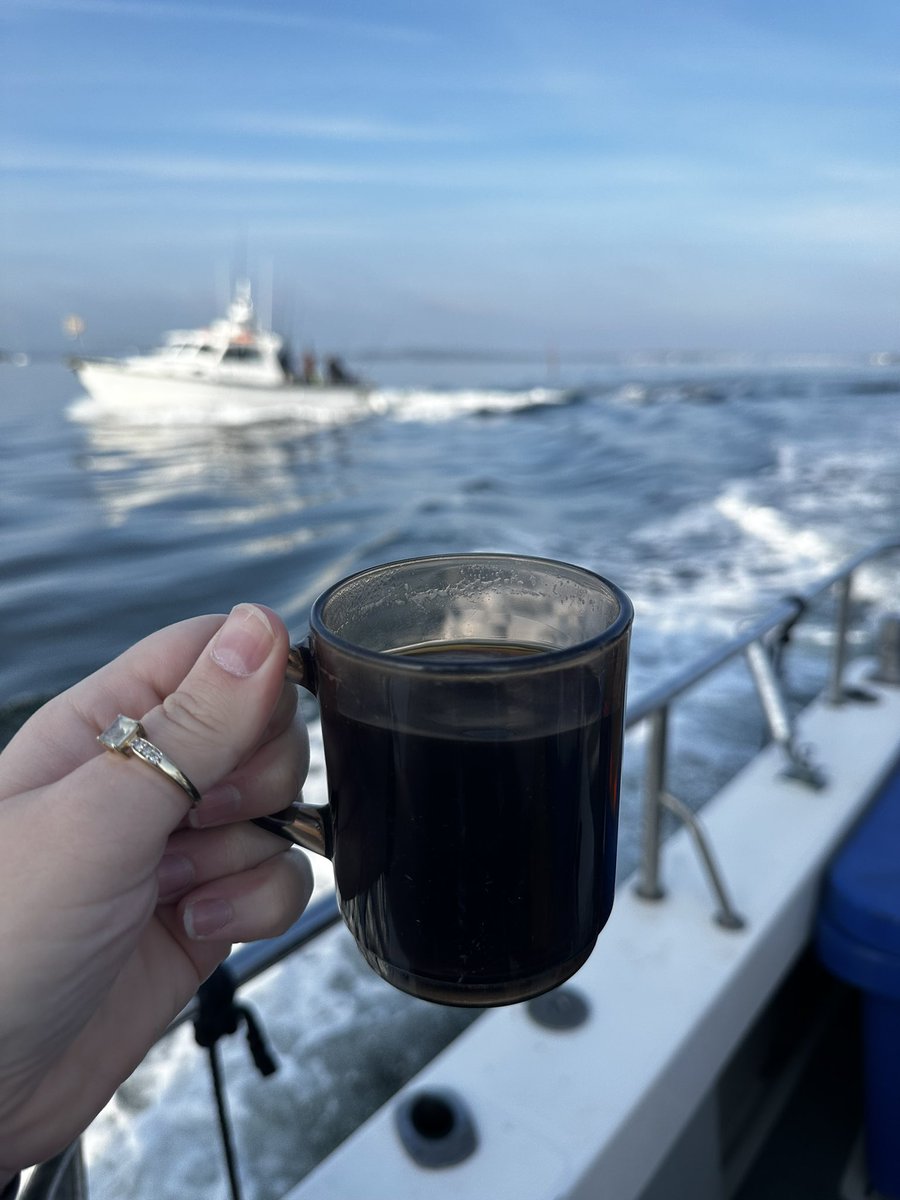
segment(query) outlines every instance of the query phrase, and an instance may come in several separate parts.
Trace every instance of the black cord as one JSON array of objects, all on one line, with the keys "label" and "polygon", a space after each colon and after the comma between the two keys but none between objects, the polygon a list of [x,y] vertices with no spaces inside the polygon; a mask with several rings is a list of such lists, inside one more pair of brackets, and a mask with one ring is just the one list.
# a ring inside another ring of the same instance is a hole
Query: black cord
[{"label": "black cord", "polygon": [[271,1075],[277,1071],[277,1065],[266,1040],[261,1026],[253,1010],[244,1004],[236,1004],[235,1008],[244,1020],[246,1027],[248,1044],[255,1066],[264,1077]]},{"label": "black cord", "polygon": [[805,615],[809,608],[809,603],[806,598],[799,594],[790,594],[782,598],[786,602],[796,606],[796,613],[781,626],[779,636],[772,649],[771,655],[773,670],[778,677],[783,679],[783,661],[785,652],[791,640],[794,627]]},{"label": "black cord", "polygon": [[229,1181],[232,1200],[242,1200],[242,1192],[235,1153],[233,1132],[228,1107],[217,1042],[213,1042],[207,1048],[220,1129],[221,1138]]},{"label": "black cord", "polygon": [[236,1033],[242,1021],[246,1027],[248,1043],[254,1063],[262,1075],[267,1076],[277,1070],[277,1065],[264,1036],[262,1028],[253,1011],[245,1004],[237,1003],[235,997],[236,985],[230,966],[225,962],[220,965],[199,989],[197,995],[197,1011],[194,1021],[195,1039],[199,1045],[207,1048],[224,1154],[231,1190],[232,1200],[241,1200],[241,1189],[232,1126],[228,1109],[224,1077],[218,1053],[218,1042],[224,1036]]}]

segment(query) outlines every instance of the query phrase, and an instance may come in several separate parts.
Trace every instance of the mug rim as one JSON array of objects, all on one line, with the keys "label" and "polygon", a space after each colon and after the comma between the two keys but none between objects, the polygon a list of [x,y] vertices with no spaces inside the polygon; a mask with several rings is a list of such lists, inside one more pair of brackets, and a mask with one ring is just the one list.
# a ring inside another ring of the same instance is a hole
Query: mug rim
[{"label": "mug rim", "polygon": [[[602,647],[612,645],[628,633],[633,622],[634,608],[629,596],[614,582],[594,571],[575,563],[539,556],[490,551],[442,553],[401,558],[363,568],[335,582],[319,595],[311,606],[309,630],[347,655],[391,670],[419,674],[469,676],[521,673],[525,674],[556,667],[561,664],[590,654]],[[602,632],[571,646],[539,650],[527,655],[485,659],[477,662],[442,662],[438,659],[394,654],[361,646],[333,632],[325,623],[323,614],[328,601],[344,586],[367,575],[406,565],[480,559],[522,562],[577,571],[602,584],[616,600],[619,610],[614,620]]]}]

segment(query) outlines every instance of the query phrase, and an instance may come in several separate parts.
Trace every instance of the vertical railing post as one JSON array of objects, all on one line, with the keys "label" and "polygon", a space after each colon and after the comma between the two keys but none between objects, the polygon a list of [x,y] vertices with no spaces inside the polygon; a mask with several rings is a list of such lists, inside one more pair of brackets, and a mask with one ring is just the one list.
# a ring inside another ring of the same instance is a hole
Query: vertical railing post
[{"label": "vertical railing post", "polygon": [[837,608],[835,620],[835,634],[830,679],[827,698],[831,705],[841,705],[845,699],[843,683],[844,668],[846,663],[847,637],[850,615],[852,584],[852,572],[848,572],[837,584]]},{"label": "vertical railing post", "polygon": [[661,825],[665,785],[669,706],[663,706],[655,711],[648,719],[650,727],[644,776],[644,790],[642,816],[642,863],[641,876],[635,892],[644,899],[659,900],[665,895],[659,879],[660,869]]}]

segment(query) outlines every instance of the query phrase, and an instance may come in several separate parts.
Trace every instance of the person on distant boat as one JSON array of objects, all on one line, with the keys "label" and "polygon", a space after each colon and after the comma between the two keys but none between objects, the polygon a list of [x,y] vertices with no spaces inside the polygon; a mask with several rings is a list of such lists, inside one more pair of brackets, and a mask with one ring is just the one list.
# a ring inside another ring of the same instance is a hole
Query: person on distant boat
[{"label": "person on distant boat", "polygon": [[305,856],[247,820],[281,810],[296,799],[308,769],[308,738],[297,712],[296,689],[285,682],[289,635],[280,619],[267,608],[242,603],[227,616],[196,617],[153,634],[34,714],[0,756],[0,1197],[15,1195],[17,1173],[58,1153],[83,1131],[230,949],[232,942],[276,936],[296,921],[312,894],[312,873]]},{"label": "person on distant boat", "polygon": [[345,367],[341,359],[337,356],[332,356],[327,359],[326,367],[328,384],[335,385],[352,386],[356,384],[357,380]]},{"label": "person on distant boat", "polygon": [[286,381],[291,382],[294,378],[293,360],[289,344],[284,342],[278,352],[278,361],[284,375]]},{"label": "person on distant boat", "polygon": [[316,385],[321,383],[321,378],[319,373],[315,355],[310,350],[303,353],[303,382],[308,385]]}]

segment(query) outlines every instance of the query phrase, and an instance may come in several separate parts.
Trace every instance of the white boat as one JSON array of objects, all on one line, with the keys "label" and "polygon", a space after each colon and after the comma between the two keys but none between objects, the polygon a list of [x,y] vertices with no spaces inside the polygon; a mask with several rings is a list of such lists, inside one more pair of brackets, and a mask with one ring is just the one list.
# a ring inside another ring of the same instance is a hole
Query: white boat
[{"label": "white boat", "polygon": [[[787,1196],[877,1200],[867,1169],[862,1106],[847,1075],[861,1074],[855,989],[831,977],[817,959],[815,941],[825,875],[849,833],[862,825],[886,779],[900,797],[900,616],[887,614],[879,662],[864,658],[847,665],[852,579],[873,560],[900,552],[900,538],[863,552],[815,586],[744,627],[736,638],[629,707],[628,727],[645,731],[643,864],[619,886],[613,914],[590,959],[564,988],[532,1002],[485,1012],[293,1188],[281,1192],[287,1200],[703,1200],[780,1200]],[[684,695],[740,656],[746,658],[771,735],[769,744],[702,809],[701,822],[670,793],[669,715]],[[797,717],[790,716],[773,660],[810,604],[836,592],[836,618],[827,689]],[[349,939],[332,901],[320,901],[282,938],[236,951],[230,966],[237,987],[315,939]],[[287,1122],[258,1153],[257,1171],[278,1148],[300,1145],[310,1131]],[[682,824],[668,839],[660,836],[664,809]],[[291,1078],[302,1089],[316,1077],[301,1064]],[[896,997],[896,1048],[900,1050],[900,996]]]},{"label": "white boat", "polygon": [[370,389],[350,375],[337,357],[327,359],[323,376],[308,355],[301,373],[295,372],[284,340],[277,334],[259,326],[248,281],[239,282],[226,316],[203,328],[169,331],[162,346],[150,353],[122,358],[73,358],[71,366],[85,390],[100,406],[128,413],[181,410],[204,418],[232,408],[255,406],[270,412],[294,413],[316,421],[343,420],[368,413]]}]

